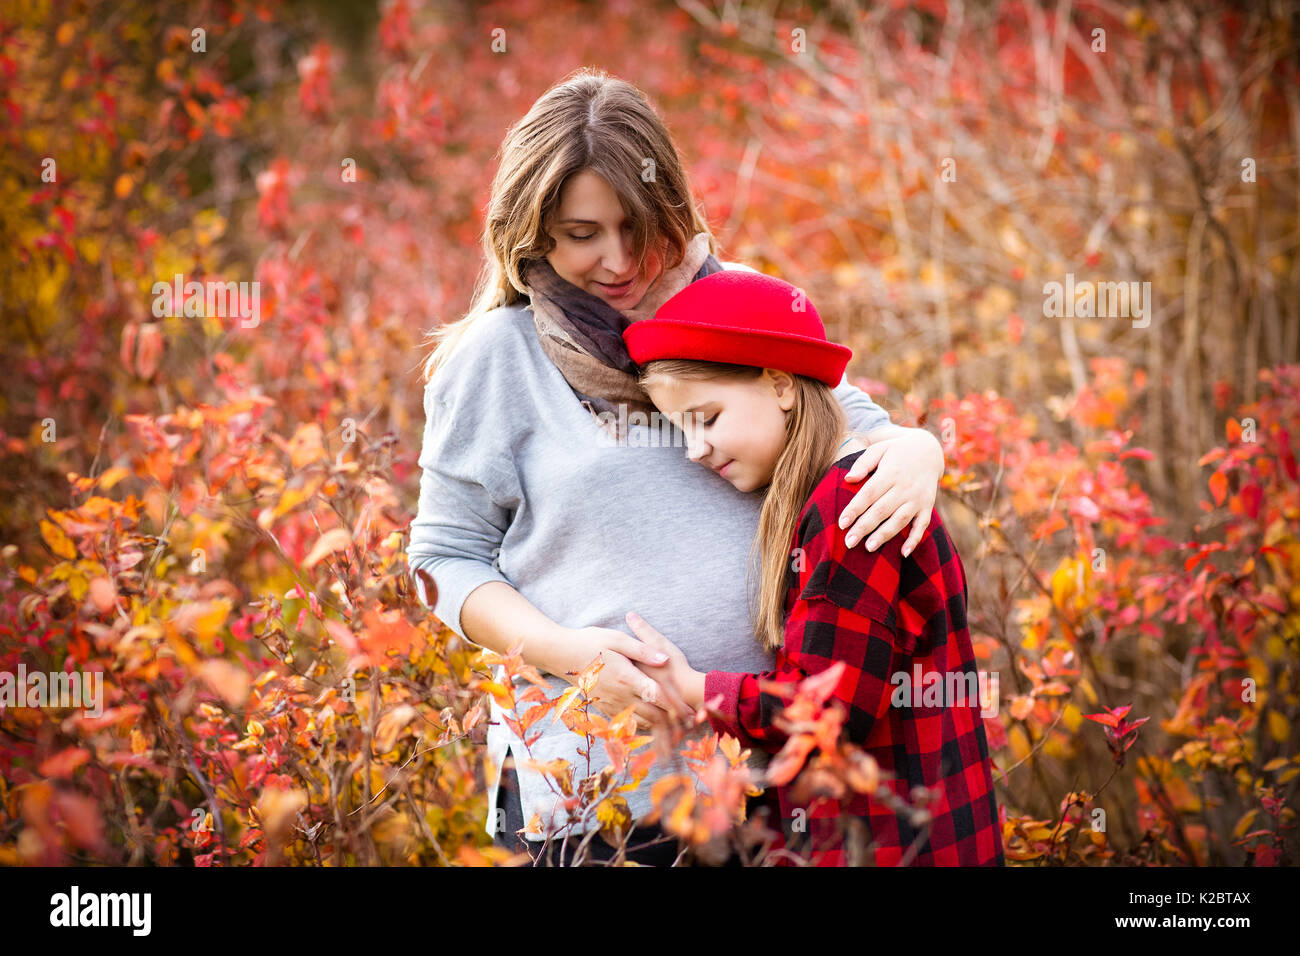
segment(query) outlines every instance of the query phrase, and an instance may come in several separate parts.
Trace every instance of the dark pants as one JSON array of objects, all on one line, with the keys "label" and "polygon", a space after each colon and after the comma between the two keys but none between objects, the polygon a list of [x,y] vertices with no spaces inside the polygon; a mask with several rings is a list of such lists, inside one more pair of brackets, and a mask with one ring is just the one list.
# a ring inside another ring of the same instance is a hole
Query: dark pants
[{"label": "dark pants", "polygon": [[[563,840],[552,840],[550,846],[543,852],[543,844],[519,838],[516,833],[525,826],[517,776],[512,757],[507,756],[502,773],[497,805],[504,810],[504,833],[494,833],[494,843],[513,852],[526,851],[540,866],[570,866],[584,835],[576,834],[569,837],[567,848],[563,847]],[[680,850],[679,839],[670,836],[664,841],[665,833],[657,824],[635,825],[627,841],[626,859],[648,866],[670,866],[677,860]],[[609,861],[617,851],[597,835],[587,844],[586,859],[598,861]],[[763,797],[750,797],[747,804],[747,817],[756,815],[766,803]],[[739,856],[733,853],[722,866],[737,867],[742,865]],[[693,862],[688,853],[683,859],[683,863]]]}]

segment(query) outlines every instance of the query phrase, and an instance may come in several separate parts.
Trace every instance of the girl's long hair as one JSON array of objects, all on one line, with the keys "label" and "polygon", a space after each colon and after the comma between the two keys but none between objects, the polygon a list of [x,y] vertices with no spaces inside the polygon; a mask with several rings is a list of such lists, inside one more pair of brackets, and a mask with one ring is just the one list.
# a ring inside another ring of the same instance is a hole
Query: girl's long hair
[{"label": "girl's long hair", "polygon": [[[759,493],[764,494],[757,530],[749,560],[746,583],[755,635],[764,648],[773,652],[783,644],[786,595],[801,554],[792,554],[792,543],[800,513],[814,489],[830,467],[848,424],[842,408],[829,387],[816,379],[794,374],[795,402],[786,416],[786,445],[778,459],[769,485]],[[752,380],[762,375],[761,367],[694,360],[662,359],[645,363],[638,378],[643,387],[647,380],[660,376],[696,380]],[[756,560],[760,570],[757,594],[751,589],[752,573]]]},{"label": "girl's long hair", "polygon": [[[664,250],[664,272],[681,264],[690,241],[698,232],[710,232],[706,220],[693,201],[689,181],[668,130],[639,89],[598,69],[582,68],[545,92],[507,133],[498,154],[500,161],[492,185],[482,242],[485,263],[477,279],[468,313],[462,318],[434,328],[427,337],[432,349],[423,367],[426,380],[433,378],[474,320],[493,309],[527,300],[522,272],[528,261],[543,258],[557,245],[547,231],[558,209],[562,187],[571,175],[589,169],[603,177],[619,197],[633,235],[633,249],[641,271],[651,248]],[[710,235],[710,252],[719,251]]]}]

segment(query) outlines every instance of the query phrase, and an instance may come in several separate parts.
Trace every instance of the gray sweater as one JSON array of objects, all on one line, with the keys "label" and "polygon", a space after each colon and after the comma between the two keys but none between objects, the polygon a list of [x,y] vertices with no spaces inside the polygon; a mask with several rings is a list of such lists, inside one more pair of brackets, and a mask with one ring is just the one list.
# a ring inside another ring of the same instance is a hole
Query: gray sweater
[{"label": "gray sweater", "polygon": [[[630,632],[623,617],[632,609],[681,648],[696,670],[764,671],[774,663],[752,632],[746,593],[746,562],[757,527],[761,496],[740,492],[712,471],[688,460],[683,434],[664,420],[634,426],[622,445],[605,435],[540,346],[527,305],[496,308],[473,322],[447,363],[426,387],[419,509],[410,531],[409,566],[429,572],[438,587],[432,613],[464,638],[459,612],[470,593],[488,581],[505,581],[556,622],[570,628],[597,626]],[[493,699],[487,740],[491,767],[487,832],[500,828],[497,799],[501,765],[509,749],[517,762],[525,823],[537,812],[545,825],[557,802],[545,776],[524,768],[525,746],[505,725]],[[548,716],[533,727],[544,734],[530,749],[534,760],[568,759],[580,780],[589,764],[577,751],[585,740]],[[852,428],[863,433],[889,423],[889,415],[845,379],[835,390]],[[650,812],[650,787],[673,768],[660,760],[635,791],[624,793],[635,820]],[[598,740],[589,760],[593,774],[609,762]],[[569,686],[563,678],[548,676],[553,697]],[[761,769],[768,756],[755,752],[750,764]],[[552,817],[555,827],[563,824],[562,810]]]}]

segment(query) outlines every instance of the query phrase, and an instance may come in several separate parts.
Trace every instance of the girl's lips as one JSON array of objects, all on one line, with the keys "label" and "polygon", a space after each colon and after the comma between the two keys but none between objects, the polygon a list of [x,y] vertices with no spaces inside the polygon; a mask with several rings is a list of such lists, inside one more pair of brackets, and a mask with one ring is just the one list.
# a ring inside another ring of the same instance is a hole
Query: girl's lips
[{"label": "girl's lips", "polygon": [[735,462],[734,461],[730,461],[719,469],[718,474],[721,476],[725,477],[729,468]]}]

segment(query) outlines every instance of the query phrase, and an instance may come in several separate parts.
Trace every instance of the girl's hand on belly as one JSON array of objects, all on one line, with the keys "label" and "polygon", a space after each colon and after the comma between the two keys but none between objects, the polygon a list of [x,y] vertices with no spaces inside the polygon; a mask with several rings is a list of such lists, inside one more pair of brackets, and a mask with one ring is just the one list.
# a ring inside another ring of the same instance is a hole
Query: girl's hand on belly
[{"label": "girl's hand on belly", "polygon": [[676,694],[688,717],[703,707],[704,674],[692,668],[685,655],[680,649],[634,612],[628,612],[626,619],[635,634],[650,648],[665,653],[668,657],[668,662],[660,668],[659,683]]},{"label": "girl's hand on belly", "polygon": [[920,541],[929,524],[945,462],[942,447],[935,436],[922,429],[887,426],[869,433],[875,437],[845,475],[847,481],[858,481],[875,471],[844,509],[839,519],[839,527],[847,528],[846,545],[851,547],[867,538],[867,551],[874,551],[912,522],[912,531],[902,547],[902,556],[907,557]]},{"label": "girl's hand on belly", "polygon": [[570,631],[575,647],[574,659],[581,662],[573,668],[574,675],[563,675],[573,684],[577,674],[600,653],[604,664],[597,675],[593,696],[599,699],[593,707],[607,717],[612,717],[630,705],[635,705],[635,714],[656,729],[666,729],[674,711],[684,714],[688,712],[687,706],[672,687],[649,675],[646,671],[661,671],[667,662],[666,654],[621,631],[598,627],[588,627]]}]

